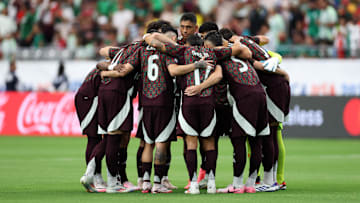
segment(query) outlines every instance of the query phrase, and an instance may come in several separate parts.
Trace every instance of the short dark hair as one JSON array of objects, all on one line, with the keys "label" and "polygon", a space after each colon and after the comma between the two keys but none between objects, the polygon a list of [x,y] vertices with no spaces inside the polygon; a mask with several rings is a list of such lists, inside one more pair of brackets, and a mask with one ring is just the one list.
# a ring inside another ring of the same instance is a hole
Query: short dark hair
[{"label": "short dark hair", "polygon": [[153,30],[159,30],[162,26],[163,25],[169,25],[170,27],[170,23],[169,21],[161,20],[156,20],[158,21],[154,21],[148,24],[147,29],[147,33],[149,33],[149,30],[155,29]]},{"label": "short dark hair", "polygon": [[195,34],[191,35],[186,39],[186,42],[192,46],[201,46],[203,45],[203,41],[201,37],[199,35]]},{"label": "short dark hair", "polygon": [[213,31],[219,31],[219,29],[216,23],[212,22],[206,22],[202,24],[199,28],[199,33],[203,33]]},{"label": "short dark hair", "polygon": [[170,32],[172,32],[176,34],[176,37],[178,37],[178,33],[176,29],[170,25],[164,24],[163,26],[162,24],[161,31],[161,32],[165,34],[165,33]]},{"label": "short dark hair", "polygon": [[216,31],[210,31],[204,38],[204,40],[207,40],[211,42],[216,46],[221,46],[223,43],[222,39],[223,41],[223,39],[220,33]]},{"label": "short dark hair", "polygon": [[180,21],[180,22],[183,21],[189,21],[195,24],[197,23],[197,19],[195,14],[193,13],[184,13],[181,18]]},{"label": "short dark hair", "polygon": [[235,33],[230,30],[231,29],[224,28],[222,28],[219,32],[225,40],[229,40],[234,34]]}]

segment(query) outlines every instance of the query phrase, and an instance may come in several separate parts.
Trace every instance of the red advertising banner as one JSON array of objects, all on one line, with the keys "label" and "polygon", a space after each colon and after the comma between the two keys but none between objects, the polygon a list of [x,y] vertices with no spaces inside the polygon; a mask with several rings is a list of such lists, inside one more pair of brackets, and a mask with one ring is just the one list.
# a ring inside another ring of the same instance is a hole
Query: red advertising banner
[{"label": "red advertising banner", "polygon": [[[0,94],[0,135],[18,135],[22,136],[31,135],[58,136],[81,136],[81,131],[79,121],[77,117],[74,102],[75,93],[49,93],[27,92],[4,92]],[[135,110],[134,120],[137,121],[138,111]],[[134,109],[137,109],[137,100],[134,100]],[[135,122],[133,132],[136,132],[137,124]]]}]

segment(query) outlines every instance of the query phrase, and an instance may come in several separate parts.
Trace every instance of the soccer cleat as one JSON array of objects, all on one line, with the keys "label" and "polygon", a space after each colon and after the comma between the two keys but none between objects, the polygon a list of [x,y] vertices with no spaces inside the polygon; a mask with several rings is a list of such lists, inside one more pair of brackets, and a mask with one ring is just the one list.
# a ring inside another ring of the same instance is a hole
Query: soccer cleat
[{"label": "soccer cleat", "polygon": [[282,190],[286,190],[287,188],[286,182],[285,181],[283,182],[279,185],[279,189]]},{"label": "soccer cleat", "polygon": [[276,191],[276,187],[275,184],[271,185],[263,184],[256,186],[256,192],[272,192]]},{"label": "soccer cleat", "polygon": [[152,188],[152,186],[150,182],[143,182],[142,193],[150,193]]},{"label": "soccer cleat", "polygon": [[95,174],[94,177],[94,185],[95,189],[99,192],[104,190],[104,188],[105,190],[107,186],[101,175],[102,174]]},{"label": "soccer cleat", "polygon": [[225,188],[218,189],[217,192],[218,193],[235,193],[240,194],[244,193],[245,190],[245,186],[244,186],[240,188],[236,188],[231,184],[229,185]]},{"label": "soccer cleat", "polygon": [[275,189],[273,190],[276,191],[280,190],[280,185],[276,182],[271,186]]},{"label": "soccer cleat", "polygon": [[97,191],[93,184],[93,176],[90,177],[86,175],[85,175],[81,177],[80,182],[83,185],[87,192],[94,193],[92,192],[97,192]]},{"label": "soccer cleat", "polygon": [[188,184],[183,188],[187,190],[190,188],[191,182],[192,181],[188,180]]},{"label": "soccer cleat", "polygon": [[209,180],[207,186],[207,193],[210,194],[215,194],[216,192],[216,187],[215,180]]},{"label": "soccer cleat", "polygon": [[201,168],[200,169],[197,181],[197,183],[199,183],[204,179],[206,174],[206,170],[205,170]]},{"label": "soccer cleat", "polygon": [[260,185],[261,184],[261,180],[260,176],[257,176],[256,180],[255,185]]},{"label": "soccer cleat", "polygon": [[172,190],[170,190],[163,185],[161,184],[154,184],[154,185],[151,190],[151,193],[155,194],[158,193],[172,193]]},{"label": "soccer cleat", "polygon": [[170,179],[162,179],[161,184],[166,187],[166,188],[170,190],[174,190],[178,188],[172,184],[169,180]]},{"label": "soccer cleat", "polygon": [[256,191],[255,187],[246,187],[245,185],[244,192],[245,193],[256,193]]},{"label": "soccer cleat", "polygon": [[186,194],[200,194],[199,185],[197,182],[191,182],[189,189],[184,192]]},{"label": "soccer cleat", "polygon": [[129,181],[125,181],[123,184],[124,187],[127,188],[128,192],[136,191],[140,190],[140,187],[136,186],[132,183]]},{"label": "soccer cleat", "polygon": [[122,185],[117,185],[113,187],[109,187],[109,185],[106,189],[106,193],[123,193],[132,192],[130,191]]},{"label": "soccer cleat", "polygon": [[202,179],[199,183],[199,188],[202,189],[206,189],[208,186],[208,180],[209,179],[206,178]]}]

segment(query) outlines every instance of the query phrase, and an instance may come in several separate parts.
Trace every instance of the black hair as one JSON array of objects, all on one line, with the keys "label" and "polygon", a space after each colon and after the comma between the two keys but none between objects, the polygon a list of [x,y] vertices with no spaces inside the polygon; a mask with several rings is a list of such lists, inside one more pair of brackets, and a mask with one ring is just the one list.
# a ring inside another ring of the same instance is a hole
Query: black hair
[{"label": "black hair", "polygon": [[199,28],[199,33],[203,33],[213,31],[219,31],[219,29],[216,23],[212,22],[206,22],[202,24]]},{"label": "black hair", "polygon": [[229,40],[234,34],[235,33],[230,30],[231,29],[224,28],[222,28],[219,32],[225,40]]},{"label": "black hair", "polygon": [[197,19],[195,14],[194,13],[190,13],[190,12],[188,13],[184,13],[181,18],[180,21],[180,22],[183,21],[189,21],[195,24],[197,23]]},{"label": "black hair", "polygon": [[158,30],[156,31],[161,30],[159,29],[163,26],[161,25],[169,25],[170,27],[170,22],[163,20],[156,20],[158,21],[154,21],[148,24],[147,29],[147,33],[149,33],[149,31],[153,29],[154,30]]},{"label": "black hair", "polygon": [[195,34],[191,35],[186,39],[186,42],[192,46],[201,46],[203,45],[203,41],[201,37],[199,35]]},{"label": "black hair", "polygon": [[211,42],[216,46],[221,46],[223,43],[223,39],[220,33],[216,31],[210,31],[204,38],[204,40],[207,40]]},{"label": "black hair", "polygon": [[161,32],[165,34],[165,33],[170,32],[172,32],[176,34],[176,37],[178,37],[178,33],[176,29],[170,25],[164,24],[163,26],[162,24],[161,31]]}]

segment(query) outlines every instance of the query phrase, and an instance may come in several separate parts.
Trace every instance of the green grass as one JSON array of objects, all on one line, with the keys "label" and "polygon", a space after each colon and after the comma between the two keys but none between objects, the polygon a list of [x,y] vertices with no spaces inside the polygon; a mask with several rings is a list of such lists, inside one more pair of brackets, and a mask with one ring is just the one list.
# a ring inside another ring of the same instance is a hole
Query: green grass
[{"label": "green grass", "polygon": [[[0,136],[0,202],[98,202],[138,202],[143,201],[160,202],[181,202],[185,203],[196,202],[303,202],[360,202],[360,139],[343,140],[289,139],[285,140],[287,150],[286,167],[286,180],[288,184],[288,190],[271,193],[243,194],[225,194],[207,195],[203,190],[201,195],[190,196],[183,194],[184,190],[180,189],[171,194],[144,194],[137,192],[126,194],[94,194],[86,193],[78,181],[85,170],[84,152],[86,143],[85,138],[39,137],[6,137]],[[220,139],[220,151],[216,179],[218,187],[223,187],[232,182],[232,149],[229,139]],[[182,156],[182,139],[173,145],[172,151],[173,157],[169,177],[174,184],[181,187],[187,183],[187,174]],[[136,182],[136,152],[138,144],[138,139],[131,139],[128,154],[128,176],[132,182]]]}]

